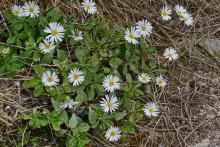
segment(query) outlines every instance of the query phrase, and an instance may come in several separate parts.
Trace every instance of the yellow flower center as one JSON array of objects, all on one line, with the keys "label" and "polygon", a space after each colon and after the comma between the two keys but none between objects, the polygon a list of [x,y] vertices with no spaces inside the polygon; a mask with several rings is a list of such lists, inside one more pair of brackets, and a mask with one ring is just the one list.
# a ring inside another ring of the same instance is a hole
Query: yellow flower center
[{"label": "yellow flower center", "polygon": [[34,8],[32,7],[31,7],[28,9],[30,13],[33,13],[34,12]]},{"label": "yellow flower center", "polygon": [[108,102],[106,103],[107,107],[112,107],[113,103],[112,105],[112,102]]},{"label": "yellow flower center", "polygon": [[58,32],[55,28],[54,31],[53,29],[51,33],[52,35],[53,36],[57,36],[58,34]]},{"label": "yellow flower center", "polygon": [[75,73],[74,75],[73,73],[73,76],[74,80],[78,80],[79,79],[79,75]]},{"label": "yellow flower center", "polygon": [[111,87],[115,85],[115,82],[113,81],[109,81],[108,85]]},{"label": "yellow flower center", "polygon": [[110,132],[110,136],[114,137],[115,135],[116,137],[116,133],[117,132],[114,131]]},{"label": "yellow flower center", "polygon": [[173,54],[169,53],[167,56],[170,58],[174,57],[173,56]]},{"label": "yellow flower center", "polygon": [[128,36],[128,38],[133,39],[135,38],[134,34],[130,33]]},{"label": "yellow flower center", "polygon": [[88,11],[91,7],[91,6],[88,2],[86,5],[85,3],[85,7]]},{"label": "yellow flower center", "polygon": [[189,18],[185,17],[183,18],[186,23],[188,20],[188,19]]},{"label": "yellow flower center", "polygon": [[150,108],[147,110],[151,113],[155,112],[156,111],[152,108]]},{"label": "yellow flower center", "polygon": [[162,12],[162,16],[166,17],[167,16],[168,16],[167,12]]},{"label": "yellow flower center", "polygon": [[48,82],[52,82],[53,80],[53,78],[52,77],[48,77]]},{"label": "yellow flower center", "polygon": [[148,79],[146,77],[142,77],[142,80],[145,81]]},{"label": "yellow flower center", "polygon": [[15,12],[16,15],[19,15],[20,13],[17,9]]},{"label": "yellow flower center", "polygon": [[50,44],[46,44],[45,47],[45,49],[49,49],[50,48]]},{"label": "yellow flower center", "polygon": [[145,26],[141,26],[141,30],[144,31],[146,31],[146,27]]},{"label": "yellow flower center", "polygon": [[161,85],[163,82],[163,80],[158,80],[158,84]]}]

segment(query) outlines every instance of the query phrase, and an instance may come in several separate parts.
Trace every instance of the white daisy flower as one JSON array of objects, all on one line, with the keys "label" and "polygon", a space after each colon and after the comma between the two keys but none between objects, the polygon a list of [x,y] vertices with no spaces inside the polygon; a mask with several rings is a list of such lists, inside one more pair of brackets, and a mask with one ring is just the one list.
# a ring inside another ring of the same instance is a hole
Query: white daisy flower
[{"label": "white daisy flower", "polygon": [[74,30],[76,31],[71,31],[72,33],[73,34],[68,37],[71,37],[76,41],[82,40],[83,38],[82,31],[78,31],[78,29]]},{"label": "white daisy flower", "polygon": [[164,58],[168,59],[170,61],[178,59],[179,56],[178,55],[176,50],[172,48],[167,48],[166,50],[165,48],[164,55],[163,53]]},{"label": "white daisy flower", "polygon": [[180,19],[180,20],[184,21],[184,23],[188,26],[193,25],[193,21],[194,21],[192,16],[188,13],[184,13]]},{"label": "white daisy flower", "polygon": [[42,53],[46,54],[47,53],[51,53],[55,48],[55,44],[54,43],[49,41],[48,39],[44,39],[44,42],[40,43],[39,46],[40,49]]},{"label": "white daisy flower", "polygon": [[19,17],[22,17],[24,15],[23,12],[23,8],[21,6],[17,5],[13,5],[11,8],[13,14]]},{"label": "white daisy flower", "polygon": [[67,108],[72,109],[74,105],[78,104],[78,102],[74,102],[73,99],[68,99],[63,103],[61,104],[60,108],[63,109]]},{"label": "white daisy flower", "polygon": [[55,72],[51,73],[50,71],[45,71],[47,72],[44,72],[41,79],[42,79],[42,83],[46,86],[51,87],[52,86],[56,86],[58,84],[59,80],[59,79],[56,73]]},{"label": "white daisy flower", "polygon": [[136,39],[140,37],[140,35],[138,31],[134,28],[132,26],[131,30],[127,29],[125,33],[125,37],[124,37],[127,42],[135,44],[138,44],[138,41]]},{"label": "white daisy flower", "polygon": [[106,139],[112,142],[113,141],[118,141],[119,140],[121,136],[121,132],[119,128],[117,127],[111,127],[106,131],[105,135]]},{"label": "white daisy flower", "polygon": [[111,92],[115,91],[115,90],[120,88],[119,78],[115,76],[109,75],[107,75],[104,80],[102,86],[103,84],[103,86],[107,92]]},{"label": "white daisy flower", "polygon": [[33,17],[39,16],[40,11],[40,7],[34,2],[28,2],[24,4],[23,8],[24,12],[24,16],[28,16]]},{"label": "white daisy flower", "polygon": [[44,30],[44,32],[50,34],[45,38],[48,39],[52,42],[62,41],[63,36],[64,38],[64,33],[65,31],[63,27],[60,23],[55,22],[51,22],[50,24],[49,22],[49,27],[46,27]]},{"label": "white daisy flower", "polygon": [[119,105],[119,103],[117,103],[117,97],[114,96],[110,97],[107,95],[106,94],[104,99],[103,97],[101,102],[100,103],[102,104],[100,104],[104,112],[108,113],[109,111],[110,113],[116,111],[118,109]]},{"label": "white daisy flower", "polygon": [[160,87],[165,87],[167,85],[167,81],[164,79],[162,75],[159,75],[156,79],[156,84]]},{"label": "white daisy flower", "polygon": [[143,35],[143,37],[150,36],[150,35],[152,32],[152,28],[153,28],[151,23],[146,20],[142,20],[142,21],[137,22],[137,27],[136,28],[140,35]]},{"label": "white daisy flower", "polygon": [[161,16],[163,20],[167,21],[171,20],[171,16],[170,15],[172,14],[172,10],[166,5],[162,7],[164,8],[161,9]]},{"label": "white daisy flower", "polygon": [[73,86],[77,86],[81,84],[84,80],[84,75],[82,74],[84,74],[81,70],[77,69],[74,69],[70,71],[68,78],[69,78],[69,82],[73,84]]},{"label": "white daisy flower", "polygon": [[81,4],[81,6],[84,10],[85,11],[89,13],[89,14],[93,14],[97,12],[96,3],[91,0],[84,0]]},{"label": "white daisy flower", "polygon": [[160,112],[159,111],[158,105],[154,103],[150,102],[151,103],[147,103],[143,110],[144,112],[147,116],[152,117],[153,116],[154,117],[158,116]]},{"label": "white daisy flower", "polygon": [[174,8],[178,16],[182,16],[183,14],[187,13],[187,11],[184,7],[180,5],[176,5],[175,8]]},{"label": "white daisy flower", "polygon": [[138,80],[143,83],[147,83],[151,81],[151,78],[148,74],[144,73],[140,74],[142,75],[138,75]]}]

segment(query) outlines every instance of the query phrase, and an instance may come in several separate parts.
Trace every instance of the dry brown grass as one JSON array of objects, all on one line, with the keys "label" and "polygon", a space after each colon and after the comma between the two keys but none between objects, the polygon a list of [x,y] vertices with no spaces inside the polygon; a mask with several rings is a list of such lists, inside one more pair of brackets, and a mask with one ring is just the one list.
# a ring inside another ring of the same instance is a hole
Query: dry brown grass
[{"label": "dry brown grass", "polygon": [[[163,112],[161,116],[153,121],[145,120],[140,123],[138,128],[139,132],[134,135],[125,135],[121,141],[114,145],[106,142],[102,135],[96,136],[90,136],[91,140],[91,146],[122,146],[138,146],[142,147],[149,146],[157,146],[161,145],[168,146],[189,146],[201,141],[208,138],[209,144],[213,145],[220,146],[218,138],[220,138],[219,132],[220,124],[219,114],[220,108],[220,63],[217,57],[211,56],[206,49],[198,44],[208,38],[220,38],[220,0],[128,0],[97,0],[99,11],[99,16],[108,19],[110,23],[115,22],[121,25],[128,23],[135,22],[143,18],[150,20],[153,24],[154,28],[154,35],[150,38],[146,40],[146,45],[151,45],[155,46],[159,49],[163,49],[168,46],[172,46],[178,49],[181,54],[181,59],[175,64],[167,65],[170,83],[165,91],[158,91],[155,89],[151,95],[163,107]],[[17,128],[14,119],[19,111],[24,111],[27,104],[22,98],[27,97],[30,99],[31,96],[26,94],[21,97],[22,88],[14,81],[10,81],[6,78],[1,78],[0,103],[3,109],[0,112],[0,125],[1,123],[0,132],[3,128],[4,133],[0,134],[0,138],[6,139],[9,135],[13,136],[13,130]],[[161,22],[159,12],[160,8],[165,4],[173,6],[178,3],[184,5],[192,14],[195,20],[195,24],[191,29],[179,23],[177,18],[173,21],[166,23]],[[49,0],[55,6],[59,4],[55,9],[66,16],[81,13],[80,0],[73,0],[62,2],[59,0]],[[0,0],[1,8],[7,7],[11,2],[8,0]],[[84,17],[82,14],[78,19],[83,21]],[[11,106],[7,111],[4,106]],[[10,111],[14,110],[14,112],[7,112]]]}]

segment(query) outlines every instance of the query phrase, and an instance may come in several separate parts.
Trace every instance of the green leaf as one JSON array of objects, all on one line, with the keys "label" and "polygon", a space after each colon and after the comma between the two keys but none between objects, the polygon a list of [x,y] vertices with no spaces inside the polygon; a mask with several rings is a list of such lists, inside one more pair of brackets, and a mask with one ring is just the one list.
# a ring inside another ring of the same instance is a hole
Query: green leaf
[{"label": "green leaf", "polygon": [[32,56],[33,52],[33,50],[24,50],[26,51],[22,52],[20,56],[24,58],[24,59],[28,59]]},{"label": "green leaf", "polygon": [[119,112],[115,114],[115,120],[117,121],[122,119],[128,114],[124,112]]},{"label": "green leaf", "polygon": [[76,57],[81,64],[85,64],[86,62],[86,58],[87,60],[86,56],[89,52],[89,50],[84,48],[85,49],[76,49],[75,53]]},{"label": "green leaf", "polygon": [[40,85],[41,84],[41,80],[37,77],[33,77],[29,80],[24,81],[23,86],[25,89],[32,88],[34,88]]},{"label": "green leaf", "polygon": [[42,55],[38,52],[34,52],[33,55],[33,61],[35,62],[39,62],[40,60],[40,55]]},{"label": "green leaf", "polygon": [[140,113],[132,113],[129,117],[129,121],[132,123],[134,123],[142,119],[143,117],[144,116]]},{"label": "green leaf", "polygon": [[53,54],[52,53],[48,53],[44,55],[43,56],[41,59],[41,63],[48,64],[50,64],[52,62],[53,58]]},{"label": "green leaf", "polygon": [[125,123],[123,127],[122,126],[120,130],[124,133],[136,134],[135,133],[135,126],[134,125],[129,123]]},{"label": "green leaf", "polygon": [[76,101],[84,103],[82,102],[84,102],[88,101],[87,96],[87,94],[82,90],[81,90],[77,92]]},{"label": "green leaf", "polygon": [[126,75],[126,79],[130,84],[132,81],[132,79],[131,74],[127,73]]},{"label": "green leaf", "polygon": [[45,69],[45,68],[39,65],[34,65],[33,68],[34,72],[38,75],[40,76],[44,73]]},{"label": "green leaf", "polygon": [[93,99],[95,95],[95,91],[94,88],[90,88],[88,94],[88,99],[91,100]]},{"label": "green leaf", "polygon": [[63,61],[68,60],[68,55],[66,51],[62,50],[57,50],[57,59],[61,61]]},{"label": "green leaf", "polygon": [[113,67],[115,69],[119,68],[118,67],[122,62],[122,60],[116,57],[111,59],[110,59],[109,63],[111,67]]},{"label": "green leaf", "polygon": [[55,131],[59,131],[61,128],[60,129],[60,124],[57,122],[52,122],[52,126]]},{"label": "green leaf", "polygon": [[96,122],[96,113],[95,112],[91,107],[90,105],[89,110],[89,121],[91,124],[95,124]]},{"label": "green leaf", "polygon": [[77,114],[73,113],[72,116],[69,121],[69,127],[72,128],[76,128],[77,124],[78,124],[78,120],[76,115]]},{"label": "green leaf", "polygon": [[19,31],[23,28],[23,24],[22,23],[19,23],[15,24],[15,28],[18,32]]},{"label": "green leaf", "polygon": [[7,40],[7,43],[10,44],[12,44],[16,42],[16,36],[11,36],[13,37],[9,37]]},{"label": "green leaf", "polygon": [[56,100],[52,98],[51,101],[52,104],[54,109],[56,110],[54,111],[59,111],[60,109],[60,103],[56,101]]},{"label": "green leaf", "polygon": [[68,127],[69,117],[67,113],[66,110],[63,110],[60,116],[60,118]]},{"label": "green leaf", "polygon": [[36,87],[35,88],[33,92],[33,96],[35,97],[37,97],[41,96],[44,90],[42,86],[40,85]]},{"label": "green leaf", "polygon": [[90,126],[86,123],[80,123],[78,127],[79,131],[82,132],[87,132],[90,128]]}]

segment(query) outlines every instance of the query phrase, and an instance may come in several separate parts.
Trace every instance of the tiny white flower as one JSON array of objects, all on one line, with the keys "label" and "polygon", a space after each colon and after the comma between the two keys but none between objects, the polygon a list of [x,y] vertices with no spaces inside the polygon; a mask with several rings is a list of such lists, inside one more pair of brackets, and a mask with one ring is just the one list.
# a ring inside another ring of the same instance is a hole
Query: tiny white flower
[{"label": "tiny white flower", "polygon": [[41,79],[42,79],[42,83],[46,86],[51,87],[52,86],[56,86],[58,84],[59,80],[59,79],[56,73],[55,72],[51,73],[50,71],[45,71],[47,72],[44,72]]},{"label": "tiny white flower", "polygon": [[117,97],[113,96],[110,97],[107,95],[106,94],[104,99],[103,97],[101,102],[100,103],[102,104],[100,104],[104,112],[108,113],[109,111],[110,113],[116,111],[118,109],[119,105],[119,103],[117,101]]},{"label": "tiny white flower", "polygon": [[47,54],[45,53],[50,53],[55,49],[55,45],[52,41],[51,43],[48,39],[45,39],[44,42],[40,43],[39,46],[40,49],[42,53]]},{"label": "tiny white flower", "polygon": [[166,5],[162,7],[164,8],[161,9],[161,16],[163,20],[167,21],[171,20],[171,16],[170,15],[172,14],[172,10]]},{"label": "tiny white flower", "polygon": [[158,116],[160,112],[159,111],[158,105],[154,103],[150,102],[151,103],[147,103],[143,110],[146,115],[150,117],[153,116],[154,117]]},{"label": "tiny white flower", "polygon": [[128,28],[125,33],[125,37],[124,37],[127,42],[135,44],[138,44],[137,38],[141,37],[140,36],[139,32],[133,27],[131,27],[130,31]]},{"label": "tiny white flower", "polygon": [[70,32],[72,32],[72,35],[68,36],[71,37],[76,41],[82,40],[83,38],[82,31],[78,31],[78,29],[75,30]]},{"label": "tiny white flower", "polygon": [[63,103],[61,104],[60,108],[64,109],[67,108],[72,109],[74,105],[78,104],[79,103],[75,101],[74,103],[73,99],[68,99]]},{"label": "tiny white flower", "polygon": [[119,78],[117,76],[107,75],[104,80],[102,86],[103,84],[103,86],[107,92],[111,92],[115,91],[115,90],[120,88]]},{"label": "tiny white flower", "polygon": [[21,17],[25,14],[23,12],[23,8],[21,6],[17,5],[13,5],[11,8],[12,11],[14,15],[19,16],[17,17]]},{"label": "tiny white flower", "polygon": [[136,28],[140,35],[144,36],[142,37],[150,36],[150,35],[152,32],[152,28],[153,28],[151,23],[146,20],[142,20],[142,21],[137,22],[137,27]]},{"label": "tiny white flower", "polygon": [[170,61],[178,59],[179,56],[178,55],[177,51],[175,49],[171,48],[167,48],[166,50],[165,48],[164,55],[163,53],[164,58],[168,59]]},{"label": "tiny white flower", "polygon": [[119,140],[121,136],[121,132],[119,128],[117,127],[111,127],[106,131],[105,135],[106,139],[112,142],[113,141],[118,141]]},{"label": "tiny white flower", "polygon": [[64,33],[65,31],[63,27],[60,23],[54,22],[50,22],[49,25],[49,27],[46,27],[44,30],[44,32],[50,34],[45,38],[50,40],[50,42],[54,42],[55,40],[55,42],[60,41],[62,41],[63,36],[64,38]]},{"label": "tiny white flower", "polygon": [[174,8],[178,16],[182,16],[183,14],[187,13],[187,11],[184,7],[180,5],[176,5],[175,8]]},{"label": "tiny white flower", "polygon": [[28,2],[24,4],[23,8],[24,12],[24,16],[28,16],[33,17],[39,16],[40,11],[40,7],[34,2]]},{"label": "tiny white flower", "polygon": [[167,85],[167,81],[164,79],[162,75],[159,75],[156,79],[156,84],[160,87],[165,87]]},{"label": "tiny white flower", "polygon": [[89,13],[89,14],[93,14],[97,12],[96,3],[91,0],[84,0],[81,4],[81,6],[84,10],[85,11]]},{"label": "tiny white flower", "polygon": [[194,21],[192,16],[188,13],[184,13],[180,19],[180,20],[184,21],[184,23],[188,26],[193,25],[193,21]]},{"label": "tiny white flower", "polygon": [[6,56],[5,55],[9,54],[10,50],[10,48],[5,47],[4,49],[3,47],[2,53],[1,51],[2,55]]},{"label": "tiny white flower", "polygon": [[77,86],[81,84],[84,80],[84,75],[82,74],[84,74],[81,70],[77,69],[74,69],[70,71],[68,78],[69,78],[69,82],[73,84],[73,86]]},{"label": "tiny white flower", "polygon": [[148,74],[144,73],[140,74],[142,75],[138,75],[138,80],[143,83],[147,83],[151,81],[151,78]]}]

